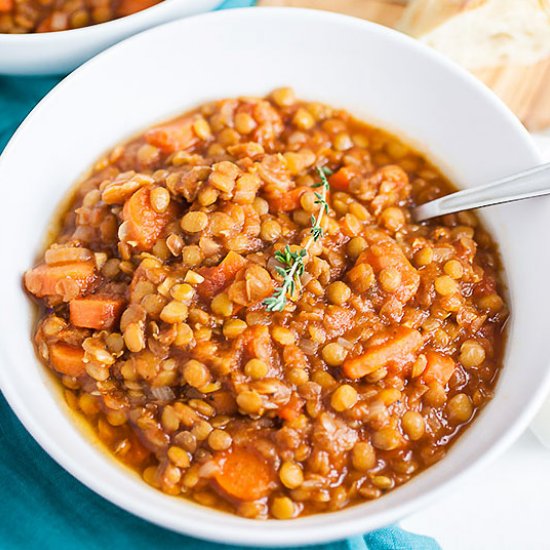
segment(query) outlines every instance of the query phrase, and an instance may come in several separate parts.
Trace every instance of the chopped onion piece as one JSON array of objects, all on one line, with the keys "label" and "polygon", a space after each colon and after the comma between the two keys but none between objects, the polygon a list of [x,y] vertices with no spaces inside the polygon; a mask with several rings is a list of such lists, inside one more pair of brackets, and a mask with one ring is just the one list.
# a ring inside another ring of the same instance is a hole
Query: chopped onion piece
[{"label": "chopped onion piece", "polygon": [[92,253],[89,249],[85,248],[63,246],[61,247],[53,247],[48,249],[45,253],[44,257],[47,264],[52,265],[85,261],[92,259]]},{"label": "chopped onion piece", "polygon": [[340,337],[337,339],[337,343],[344,348],[350,350],[354,347],[354,344],[345,338]]},{"label": "chopped onion piece", "polygon": [[300,342],[300,347],[305,354],[308,355],[314,355],[317,353],[318,345],[317,343],[310,339],[301,339]]},{"label": "chopped onion piece", "polygon": [[151,392],[154,398],[160,401],[171,401],[175,399],[175,394],[173,390],[168,386],[163,386],[161,387],[155,387],[151,388]]}]

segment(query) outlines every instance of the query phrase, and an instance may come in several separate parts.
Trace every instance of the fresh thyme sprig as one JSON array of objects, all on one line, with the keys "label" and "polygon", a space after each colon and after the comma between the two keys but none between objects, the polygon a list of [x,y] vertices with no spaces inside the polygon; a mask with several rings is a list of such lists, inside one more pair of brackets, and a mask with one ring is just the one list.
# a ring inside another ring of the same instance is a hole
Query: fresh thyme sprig
[{"label": "fresh thyme sprig", "polygon": [[321,181],[312,186],[321,190],[315,192],[315,204],[319,205],[319,209],[317,215],[311,215],[311,226],[310,235],[302,248],[293,252],[288,244],[282,251],[276,251],[274,255],[275,259],[282,265],[275,268],[276,272],[283,278],[282,284],[276,289],[272,295],[262,302],[268,311],[281,311],[285,308],[287,301],[287,296],[295,294],[296,286],[305,270],[305,265],[304,260],[311,245],[323,237],[323,230],[321,223],[323,216],[328,213],[329,208],[327,200],[327,194],[330,189],[330,186],[326,176],[331,174],[331,171],[325,167],[317,167],[316,169]]}]

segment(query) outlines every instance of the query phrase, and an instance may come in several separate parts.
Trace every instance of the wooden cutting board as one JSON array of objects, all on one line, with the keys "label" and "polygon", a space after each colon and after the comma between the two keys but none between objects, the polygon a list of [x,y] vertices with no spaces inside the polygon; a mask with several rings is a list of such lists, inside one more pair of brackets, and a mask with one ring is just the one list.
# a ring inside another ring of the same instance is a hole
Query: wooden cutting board
[{"label": "wooden cutting board", "polygon": [[[474,71],[476,75],[497,93],[522,121],[530,131],[539,131],[550,127],[550,58],[533,66],[519,66],[513,65]],[[384,25],[391,26],[396,24],[402,14],[404,2],[399,0],[259,0],[258,6],[274,6],[305,7],[343,13],[371,20]]]}]

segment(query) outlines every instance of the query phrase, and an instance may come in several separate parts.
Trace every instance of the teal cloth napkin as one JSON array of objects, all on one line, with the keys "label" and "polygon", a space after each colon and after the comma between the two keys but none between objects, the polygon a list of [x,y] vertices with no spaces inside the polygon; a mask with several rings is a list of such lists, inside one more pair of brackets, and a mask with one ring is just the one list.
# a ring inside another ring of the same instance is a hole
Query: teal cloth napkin
[{"label": "teal cloth napkin", "polygon": [[[228,546],[205,542],[171,532],[142,520],[122,510],[91,491],[64,470],[44,452],[26,431],[0,395],[0,531],[0,546],[3,550],[22,549],[61,550],[103,550],[107,548],[131,548],[135,550],[150,550],[160,548],[183,548],[187,550],[231,550]],[[60,77],[0,77],[0,153],[20,123],[41,98],[59,81]],[[433,539],[409,533],[394,526],[339,542],[317,546],[318,550],[439,550],[439,546]],[[218,9],[252,6],[254,0],[227,0]]]}]

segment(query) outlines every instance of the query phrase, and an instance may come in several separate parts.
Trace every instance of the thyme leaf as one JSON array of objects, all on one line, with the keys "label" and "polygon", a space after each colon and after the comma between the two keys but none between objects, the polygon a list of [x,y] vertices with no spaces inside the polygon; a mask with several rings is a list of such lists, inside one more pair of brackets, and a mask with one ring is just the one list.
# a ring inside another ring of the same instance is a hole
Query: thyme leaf
[{"label": "thyme leaf", "polygon": [[266,298],[263,303],[267,310],[271,312],[284,310],[288,300],[288,295],[293,296],[300,281],[300,277],[305,273],[305,265],[304,260],[311,245],[323,237],[324,233],[321,224],[324,215],[329,213],[327,198],[330,187],[327,177],[331,175],[332,171],[325,167],[315,167],[320,180],[311,187],[322,190],[315,193],[315,204],[320,205],[316,216],[311,215],[311,224],[310,235],[303,247],[293,252],[288,244],[284,249],[274,253],[274,257],[281,265],[274,269],[283,279],[281,284],[270,297]]}]

